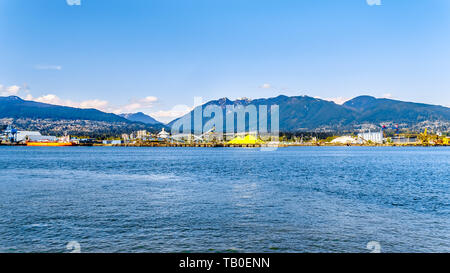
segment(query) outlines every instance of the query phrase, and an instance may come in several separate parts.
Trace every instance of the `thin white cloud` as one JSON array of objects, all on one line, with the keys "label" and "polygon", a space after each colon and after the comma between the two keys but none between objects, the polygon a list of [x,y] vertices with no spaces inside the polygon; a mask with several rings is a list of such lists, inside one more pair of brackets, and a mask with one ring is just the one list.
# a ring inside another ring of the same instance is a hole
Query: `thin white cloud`
[{"label": "thin white cloud", "polygon": [[0,95],[3,96],[16,96],[18,95],[21,88],[19,87],[21,86],[14,85],[7,87],[2,86],[4,85],[0,85]]},{"label": "thin white cloud", "polygon": [[71,107],[87,109],[97,109],[101,111],[113,113],[117,114],[126,113],[133,113],[139,111],[143,111],[151,109],[158,100],[158,97],[150,96],[140,99],[131,100],[128,104],[119,106],[111,105],[109,101],[105,100],[95,99],[87,100],[78,102],[78,101],[63,99],[54,94],[49,94],[43,95],[39,97],[34,97],[30,94],[26,94],[24,97],[25,100],[30,100],[38,102]]},{"label": "thin white cloud", "polygon": [[159,100],[157,99],[159,98],[152,96],[149,96],[145,97],[146,98],[140,100],[141,103],[154,103]]},{"label": "thin white cloud", "polygon": [[89,100],[80,102],[79,105],[80,108],[92,108],[102,110],[107,110],[109,106],[109,102],[104,100],[95,99],[93,100]]},{"label": "thin white cloud", "polygon": [[37,65],[36,64],[35,69],[40,70],[62,70],[62,66],[58,65]]},{"label": "thin white cloud", "polygon": [[135,99],[130,101],[130,103],[122,106],[117,107],[111,111],[117,114],[124,113],[130,113],[138,111],[145,111],[145,110],[153,107],[156,102],[158,102],[158,98],[153,96],[148,96],[142,99]]},{"label": "thin white cloud", "polygon": [[371,6],[380,6],[382,5],[382,1],[380,0],[366,0],[367,4]]},{"label": "thin white cloud", "polygon": [[29,101],[33,100],[33,96],[31,94],[27,94],[25,97],[22,98]]},{"label": "thin white cloud", "polygon": [[141,106],[139,103],[132,103],[125,105],[120,107],[120,108],[114,110],[114,113],[120,114],[121,113],[127,113],[134,112],[142,107]]},{"label": "thin white cloud", "polygon": [[271,84],[267,83],[265,83],[261,85],[260,88],[265,89],[270,89],[271,88]]},{"label": "thin white cloud", "polygon": [[72,6],[80,6],[81,4],[81,0],[66,0],[67,5]]},{"label": "thin white cloud", "polygon": [[386,94],[383,94],[382,98],[385,98],[389,99],[393,98],[393,95],[389,93],[384,93]]},{"label": "thin white cloud", "polygon": [[107,111],[109,107],[109,102],[104,100],[98,100],[98,99],[82,101],[81,102],[77,102],[70,100],[64,100],[53,94],[49,94],[45,95],[35,98],[34,99],[32,95],[28,94],[25,98],[27,100],[32,100],[38,102],[51,104],[71,107],[87,109],[92,108],[97,109],[103,111]]},{"label": "thin white cloud", "polygon": [[162,122],[167,123],[175,119],[183,116],[193,110],[193,107],[190,107],[186,105],[177,105],[172,108],[172,109],[165,111],[161,110],[156,112],[150,113],[150,116]]}]

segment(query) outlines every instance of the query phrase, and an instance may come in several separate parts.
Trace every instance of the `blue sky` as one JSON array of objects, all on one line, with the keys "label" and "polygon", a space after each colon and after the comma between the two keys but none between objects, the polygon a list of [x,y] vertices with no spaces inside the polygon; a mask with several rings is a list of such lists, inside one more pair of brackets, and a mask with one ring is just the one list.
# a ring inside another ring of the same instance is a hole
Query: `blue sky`
[{"label": "blue sky", "polygon": [[164,121],[170,120],[192,106],[194,97],[202,96],[204,101],[225,97],[233,99],[241,97],[257,98],[284,95],[307,95],[340,101],[363,94],[450,106],[450,0],[381,0],[381,5],[369,5],[366,0],[135,0],[81,0],[81,5],[68,5],[65,0],[0,0],[0,95],[16,94],[28,99],[81,107],[92,107],[111,112],[131,112],[142,111]]}]

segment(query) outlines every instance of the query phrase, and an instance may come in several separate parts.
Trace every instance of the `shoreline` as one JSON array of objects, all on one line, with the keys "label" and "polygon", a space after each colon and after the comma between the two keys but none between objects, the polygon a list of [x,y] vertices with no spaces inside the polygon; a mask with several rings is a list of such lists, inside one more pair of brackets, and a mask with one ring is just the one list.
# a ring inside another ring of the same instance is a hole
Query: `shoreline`
[{"label": "shoreline", "polygon": [[[144,144],[88,144],[90,145],[82,144],[76,144],[69,146],[60,146],[63,147],[181,147],[204,148],[220,148],[224,147],[229,148],[275,148],[298,147],[450,147],[450,145],[438,144],[316,144],[312,143],[304,144],[281,144],[277,145],[257,144],[227,144],[209,143],[189,144],[167,143],[148,143]],[[7,146],[14,147],[12,146],[31,147],[24,144],[11,144],[1,143],[0,146]],[[32,146],[35,147],[52,147],[50,146]]]}]

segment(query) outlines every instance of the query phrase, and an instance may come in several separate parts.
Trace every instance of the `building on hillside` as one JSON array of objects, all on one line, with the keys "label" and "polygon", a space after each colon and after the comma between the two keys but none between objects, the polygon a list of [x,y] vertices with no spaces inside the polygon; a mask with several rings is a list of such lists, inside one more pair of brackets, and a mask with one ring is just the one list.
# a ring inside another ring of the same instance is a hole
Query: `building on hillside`
[{"label": "building on hillside", "polygon": [[376,132],[371,132],[369,129],[369,132],[360,133],[358,134],[358,138],[363,140],[365,142],[371,142],[381,144],[383,143],[383,133],[382,131]]},{"label": "building on hillside", "polygon": [[139,139],[146,139],[148,135],[148,132],[145,130],[139,130],[141,131],[137,131],[136,134],[136,138]]},{"label": "building on hillside", "polygon": [[122,134],[121,138],[125,141],[129,141],[130,139],[130,135],[126,134]]}]

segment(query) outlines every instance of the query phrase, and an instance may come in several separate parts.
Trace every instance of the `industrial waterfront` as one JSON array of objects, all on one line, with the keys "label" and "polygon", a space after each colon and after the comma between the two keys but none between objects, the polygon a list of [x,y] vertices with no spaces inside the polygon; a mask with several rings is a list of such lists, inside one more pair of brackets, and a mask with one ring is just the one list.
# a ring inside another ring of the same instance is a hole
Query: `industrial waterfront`
[{"label": "industrial waterfront", "polygon": [[70,252],[66,247],[69,242],[78,241],[82,252],[371,252],[366,247],[369,241],[379,242],[382,252],[450,252],[450,191],[450,151],[444,147],[426,148],[420,147],[289,147],[263,153],[260,149],[190,148],[61,147],[12,147],[2,146],[0,156],[0,174],[3,178],[0,185],[0,252]]},{"label": "industrial waterfront", "polygon": [[143,130],[127,134],[123,134],[119,137],[110,137],[106,136],[102,139],[85,137],[73,137],[66,135],[60,137],[43,135],[37,131],[18,130],[9,124],[0,134],[0,145],[17,146],[98,146],[147,147],[277,147],[300,146],[448,146],[450,142],[450,137],[440,131],[429,133],[426,127],[422,133],[413,133],[387,132],[381,128],[377,131],[359,131],[344,135],[322,134],[322,138],[316,133],[303,134],[299,133],[290,135],[280,134],[265,136],[257,132],[248,132],[225,134],[210,130],[201,134],[173,134],[166,132],[164,128],[158,133],[153,133]]}]

